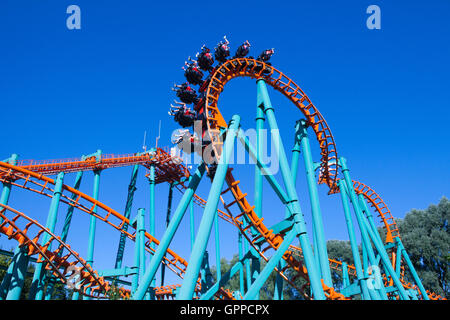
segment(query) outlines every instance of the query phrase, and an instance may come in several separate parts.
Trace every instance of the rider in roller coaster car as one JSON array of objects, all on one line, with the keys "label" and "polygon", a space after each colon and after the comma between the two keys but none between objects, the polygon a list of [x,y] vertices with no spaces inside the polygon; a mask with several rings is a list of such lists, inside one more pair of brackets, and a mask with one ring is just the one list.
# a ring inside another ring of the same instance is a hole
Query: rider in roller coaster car
[{"label": "rider in roller coaster car", "polygon": [[274,54],[274,48],[270,49],[268,49],[263,51],[257,58],[256,60],[258,60],[266,63],[270,65],[270,63],[268,62],[273,54]]},{"label": "rider in roller coaster car", "polygon": [[240,46],[239,46],[233,58],[241,58],[245,57],[249,53],[251,45],[250,44],[248,40],[247,40]]},{"label": "rider in roller coaster car", "polygon": [[196,54],[197,61],[199,66],[201,70],[208,71],[212,70],[212,66],[214,63],[214,59],[210,51],[211,50],[204,45],[203,45],[201,49],[201,52]]},{"label": "rider in roller coaster car", "polygon": [[176,105],[175,106],[171,104],[171,108],[169,112],[169,115],[174,116],[174,120],[182,126],[183,128],[190,127],[194,124],[196,117],[195,113],[188,107],[183,103],[175,101]]},{"label": "rider in roller coaster car", "polygon": [[176,92],[177,97],[184,103],[189,104],[193,103],[196,104],[198,103],[199,99],[195,90],[187,83],[183,83],[182,85],[176,85],[176,83],[172,89],[172,90]]},{"label": "rider in roller coaster car", "polygon": [[189,57],[188,60],[191,62],[185,62],[185,66],[181,67],[185,72],[184,74],[188,82],[195,85],[201,85],[203,82],[202,77],[203,79],[203,73],[200,69],[197,63],[197,61],[193,60]]},{"label": "rider in roller coaster car", "polygon": [[220,42],[219,43],[216,47],[215,50],[215,59],[221,63],[223,63],[227,61],[227,57],[231,56],[230,55],[229,41],[227,40],[226,36],[224,36],[224,40]]}]

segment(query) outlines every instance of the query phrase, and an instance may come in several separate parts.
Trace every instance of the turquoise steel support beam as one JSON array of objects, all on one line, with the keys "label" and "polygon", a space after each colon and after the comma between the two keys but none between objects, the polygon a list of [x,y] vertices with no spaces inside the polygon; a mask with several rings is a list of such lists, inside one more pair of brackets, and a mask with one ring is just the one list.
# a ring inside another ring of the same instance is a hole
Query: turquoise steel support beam
[{"label": "turquoise steel support beam", "polygon": [[[423,299],[425,300],[429,300],[429,298],[425,289],[411,261],[407,252],[402,243],[402,242],[399,237],[396,237],[395,240],[397,244],[401,249],[401,254],[405,260],[405,261],[414,280],[419,289]],[[401,256],[397,256],[397,259],[401,259]]]},{"label": "turquoise steel support beam", "polygon": [[[273,300],[283,300],[284,296],[283,295],[283,278],[277,273],[274,286],[274,293]],[[285,262],[283,259],[281,259],[278,264],[277,268],[279,269],[277,270],[282,270],[284,267],[286,263]]]},{"label": "turquoise steel support beam", "polygon": [[[140,259],[141,255],[140,252],[141,252],[140,248],[141,242],[140,240],[141,234],[137,231],[138,229],[137,223],[139,219],[139,213],[138,213],[131,223],[136,229],[135,241],[134,246],[134,267],[136,270],[136,274],[133,276],[132,281],[131,290],[131,294],[135,293],[138,287],[139,282],[140,270]],[[146,294],[144,293],[143,297]]]},{"label": "turquoise steel support beam", "polygon": [[[363,262],[368,259],[371,266],[378,268],[378,262],[375,256],[370,240],[372,239],[376,245],[376,239],[370,235],[371,229],[366,223],[366,221],[361,209],[355,192],[353,186],[352,181],[349,175],[349,171],[346,166],[346,162],[344,158],[341,158],[340,161],[342,167],[342,171],[344,176],[344,184],[346,191],[346,195],[348,196],[353,207],[353,211],[355,214],[360,231],[362,246],[365,251],[366,256],[364,257]],[[386,300],[387,296],[384,285],[382,281],[378,287],[373,289],[379,290],[381,297],[381,299]],[[370,294],[374,297],[373,291],[369,285],[373,283],[373,279],[368,278],[367,282]],[[368,277],[367,266],[364,270],[364,275]],[[348,178],[351,183],[349,186],[348,182]]]},{"label": "turquoise steel support beam", "polygon": [[[171,183],[169,187],[168,201],[166,217],[166,230],[170,222],[170,217],[172,204],[173,196],[173,191],[174,183]],[[161,266],[161,287],[164,286],[165,274],[165,266],[163,263]]]},{"label": "turquoise steel support beam", "polygon": [[180,224],[188,206],[192,201],[193,196],[204,174],[206,167],[204,163],[201,163],[195,172],[191,177],[189,184],[181,199],[167,228],[153,256],[150,261],[145,273],[142,278],[136,291],[132,296],[132,300],[139,300],[143,299],[145,293],[153,280],[159,266],[160,266],[164,256]]},{"label": "turquoise steel support beam", "polygon": [[297,231],[293,229],[285,236],[283,242],[278,248],[278,249],[269,260],[266,265],[260,273],[258,277],[252,285],[244,296],[244,300],[254,300],[263,284],[266,282],[271,273],[277,265],[285,252],[286,252],[292,242],[297,235]]},{"label": "turquoise steel support beam", "polygon": [[[243,130],[239,128],[238,138],[241,142],[244,145],[245,149],[256,163],[258,167],[264,175],[267,181],[283,204],[288,205],[289,201],[288,197],[282,188],[278,183],[269,168],[265,165],[257,158],[255,149],[248,139],[245,135]],[[292,213],[290,207],[287,207],[289,217]]]},{"label": "turquoise steel support beam", "polygon": [[[11,263],[15,260],[12,259],[10,264],[0,286],[0,301],[6,298],[12,275],[14,265]],[[4,181],[2,191],[0,198],[0,203],[4,205],[8,204],[12,187],[10,183]],[[17,154],[12,154],[10,158],[4,161],[11,164],[16,165],[18,156]],[[0,218],[0,223],[3,223],[3,218]],[[17,253],[19,249],[17,247],[16,251]]]},{"label": "turquoise steel support beam", "polygon": [[[296,186],[297,181],[297,177],[298,167],[301,150],[300,137],[299,135],[300,125],[299,121],[297,121],[295,127],[294,145],[292,149],[291,165],[290,167],[294,186]],[[283,300],[283,278],[277,272],[275,281],[274,292],[274,300]],[[285,267],[286,263],[284,260],[281,260],[279,266],[280,270]],[[285,213],[285,219],[288,219],[291,214],[287,207]]]},{"label": "turquoise steel support beam", "polygon": [[192,199],[189,205],[190,211],[190,234],[191,244],[191,248],[192,250],[195,240],[195,224],[194,207],[194,203]]},{"label": "turquoise steel support beam", "polygon": [[[56,180],[52,199],[46,223],[46,228],[53,234],[57,220],[57,215],[59,207],[62,190],[64,176],[64,172],[60,172],[57,176]],[[43,296],[44,286],[45,266],[43,262],[36,264],[35,270],[29,294],[29,300],[42,300]],[[48,233],[44,233],[42,237],[42,244],[49,242],[50,236]]]},{"label": "turquoise steel support beam", "polygon": [[345,182],[341,180],[338,181],[338,186],[340,190],[340,194],[343,207],[344,214],[352,252],[358,282],[361,288],[362,296],[363,300],[370,300],[370,296],[367,285],[366,279],[363,272],[362,266],[355,234],[348,201],[347,192],[345,186]]},{"label": "turquoise steel support beam", "polygon": [[[354,208],[354,210],[362,236],[362,240],[364,241],[365,245],[368,250],[369,259],[371,263],[375,264],[375,258],[371,249],[370,238],[371,238],[376,249],[380,255],[381,259],[386,270],[391,276],[395,284],[399,290],[399,294],[402,299],[408,300],[409,298],[407,293],[404,289],[391,264],[388,256],[384,247],[379,244],[376,237],[372,232],[371,228],[367,228],[365,224],[364,217],[358,203],[357,197],[355,192],[353,188],[353,184],[351,179],[345,158],[340,158],[340,163],[342,172],[347,186],[348,192]],[[383,284],[379,290],[382,292],[383,298],[387,298],[384,288]]]},{"label": "turquoise steel support beam", "polygon": [[[240,292],[243,296],[245,294],[244,281],[244,270],[243,266],[241,266],[239,276],[239,286]],[[238,230],[238,248],[239,260],[242,261],[244,256],[243,253],[242,245],[243,245],[242,241],[243,235]]]},{"label": "turquoise steel support beam", "polygon": [[26,251],[26,247],[19,248],[19,253],[14,256],[14,260],[15,266],[14,266],[9,288],[6,300],[19,300],[20,298],[23,286],[27,272],[27,269],[29,261],[29,257]]},{"label": "turquoise steel support beam", "polygon": [[[74,210],[74,206],[68,206],[68,207],[63,227],[61,234],[61,241],[66,242],[69,231]],[[54,276],[50,276],[45,294],[45,300],[50,300],[53,294],[55,285],[57,280]],[[83,171],[76,172],[77,173],[73,189],[79,190],[83,174]],[[72,202],[76,200],[77,196],[76,194],[72,194],[71,198]],[[63,256],[64,250],[59,251],[59,256]],[[85,158],[82,156],[82,160]]]},{"label": "turquoise steel support beam", "polygon": [[[265,140],[263,135],[265,134],[264,127],[265,117],[264,119],[263,97],[259,94],[259,90],[257,90],[257,103],[255,124],[256,132],[256,139],[257,157],[263,161],[264,149],[264,144]],[[255,168],[255,178],[254,201],[255,208],[254,210],[257,216],[260,218],[263,216],[262,208],[263,210],[263,179],[261,171],[256,165]],[[253,282],[257,278],[260,271],[260,265],[261,265],[259,257],[257,257],[252,259],[251,270],[251,281]]]},{"label": "turquoise steel support beam", "polygon": [[[129,219],[131,214],[132,206],[134,195],[136,188],[137,177],[139,165],[134,165],[132,171],[130,182],[128,187],[128,191],[126,203],[124,213],[125,218]],[[123,258],[126,242],[126,235],[123,233],[121,233],[120,236],[117,254],[115,264],[115,269],[120,269],[122,266]],[[123,224],[125,225],[121,228],[126,231],[128,230],[128,224]]]},{"label": "turquoise steel support beam", "polygon": [[329,265],[326,243],[325,239],[322,215],[321,211],[313,162],[307,129],[307,125],[306,120],[302,119],[297,122],[298,126],[298,132],[301,145],[305,168],[310,201],[315,238],[314,248],[315,246],[315,253],[318,257],[322,278],[327,286],[331,287],[332,285],[331,273]]},{"label": "turquoise steel support beam", "polygon": [[220,243],[219,224],[219,217],[218,212],[216,212],[216,216],[214,222],[215,245],[216,263],[216,281],[219,282],[221,278],[221,271],[220,252]]},{"label": "turquoise steel support beam", "polygon": [[139,276],[141,280],[144,275],[145,271],[146,256],[145,258],[145,239],[146,241],[145,234],[146,230],[145,229],[145,209],[143,208],[139,208],[138,210],[138,214],[137,227],[136,232],[139,233]]},{"label": "turquoise steel support beam", "polygon": [[401,273],[401,266],[402,254],[402,250],[401,246],[398,246],[398,243],[396,239],[395,242],[397,245],[396,257],[395,266],[395,270],[398,277],[400,277]]},{"label": "turquoise steel support beam", "polygon": [[[86,263],[92,267],[94,262],[94,252],[95,244],[96,226],[97,218],[91,214],[90,221],[89,232],[88,247],[86,259]],[[95,170],[94,173],[93,199],[98,200],[99,189],[100,181],[100,176],[101,170]],[[92,298],[85,296],[82,298],[85,300],[89,300]],[[97,207],[93,208],[93,213],[97,213]],[[89,294],[91,290],[89,288],[85,291]],[[101,152],[99,149],[99,157],[101,157]]]},{"label": "turquoise steel support beam", "polygon": [[204,211],[189,262],[182,285],[177,295],[177,299],[182,300],[189,300],[193,297],[195,286],[199,273],[203,256],[206,249],[212,226],[216,213],[221,193],[232,154],[237,132],[240,122],[240,117],[235,114],[230,122],[222,152],[210,190]]},{"label": "turquoise steel support beam", "polygon": [[[154,164],[151,164],[150,167],[148,179],[149,183],[149,192],[150,190],[149,199],[149,231],[152,236],[156,236],[156,229],[155,210],[156,206],[155,205],[155,197],[156,175],[156,168]],[[151,292],[155,291],[153,289],[156,285],[156,280],[154,277],[150,285],[149,290]],[[155,244],[153,243],[150,245],[152,249],[155,249]]]},{"label": "turquoise steel support beam", "polygon": [[[246,275],[246,279],[247,289],[251,287],[252,282],[251,269],[250,260],[248,259],[247,258],[244,262],[245,269]],[[248,255],[250,251],[249,250],[249,244],[245,238],[243,240],[244,255]],[[247,223],[246,218],[244,218],[243,221],[243,226],[241,226],[245,229],[248,225],[248,221]]]},{"label": "turquoise steel support beam", "polygon": [[280,135],[274,112],[274,109],[271,104],[264,79],[258,79],[257,82],[258,88],[260,92],[264,106],[264,111],[271,131],[271,135],[274,143],[275,150],[278,154],[280,167],[283,179],[289,199],[290,200],[288,205],[292,207],[294,219],[295,220],[294,229],[296,230],[303,253],[305,263],[308,273],[312,291],[315,299],[320,300],[326,299],[320,279],[320,273],[315,263],[313,254],[309,238],[308,238],[306,226],[301,209],[296,190],[293,182],[291,173]]},{"label": "turquoise steel support beam", "polygon": [[348,270],[348,264],[345,262],[343,262],[342,265],[342,276],[343,286],[344,288],[350,285],[350,282]]},{"label": "turquoise steel support beam", "polygon": [[200,300],[210,300],[218,290],[226,284],[237,272],[243,268],[243,262],[240,260],[233,265],[230,270],[223,275],[224,276],[212,286],[208,290],[208,291],[203,294],[200,298]]}]

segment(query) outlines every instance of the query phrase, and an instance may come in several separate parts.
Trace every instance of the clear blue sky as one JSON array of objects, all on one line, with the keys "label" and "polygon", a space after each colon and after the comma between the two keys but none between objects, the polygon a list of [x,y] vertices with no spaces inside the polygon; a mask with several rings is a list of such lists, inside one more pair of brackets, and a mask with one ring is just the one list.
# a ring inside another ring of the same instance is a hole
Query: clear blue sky
[{"label": "clear blue sky", "polygon": [[[170,145],[170,135],[177,126],[167,115],[168,107],[174,96],[171,86],[184,80],[181,67],[188,56],[194,56],[204,42],[212,48],[226,34],[233,49],[248,38],[255,56],[263,49],[274,47],[276,51],[271,63],[299,84],[325,117],[335,137],[339,155],[347,157],[353,178],[372,186],[386,201],[394,216],[403,217],[411,208],[424,208],[449,194],[449,149],[450,29],[449,20],[450,4],[447,0],[419,1],[263,1],[61,1],[22,1],[2,0],[0,4],[0,104],[2,112],[1,160],[16,152],[23,159],[46,159],[76,157],[101,149],[105,153],[133,153],[141,150],[143,131],[147,131],[148,145],[153,146],[159,119],[163,122],[160,145]],[[238,79],[228,84],[219,104],[227,120],[235,113],[240,113],[245,129],[253,126],[256,88],[252,79]],[[100,196],[102,201],[122,213],[131,168],[103,172]],[[321,186],[320,190],[327,239],[347,239],[339,196],[326,196],[326,189]],[[119,235],[99,222],[94,264],[98,269],[112,268]],[[280,93],[271,92],[286,147],[291,148],[294,121],[301,116]],[[45,223],[49,202],[44,198],[14,190],[10,204]],[[77,213],[69,240],[73,248],[85,257],[89,220],[83,213]],[[157,237],[161,237],[164,227],[167,185],[158,187]],[[184,221],[172,248],[187,259],[189,255],[188,224]],[[81,7],[81,30],[67,30],[66,25],[66,9],[71,3]],[[381,30],[368,30],[366,9],[371,3],[381,7]],[[283,212],[266,186],[267,221],[278,221]],[[148,207],[148,190],[142,168],[134,208]],[[303,172],[299,174],[298,191],[307,222],[310,214]],[[241,179],[252,199],[253,169],[238,168]],[[86,173],[82,188],[88,194],[92,188],[92,173]],[[238,250],[233,238],[233,245],[223,246],[223,255],[229,257]],[[223,224],[221,236],[224,242],[236,231]],[[56,232],[60,232],[66,208],[62,207]],[[206,198],[209,182],[203,181],[199,192]],[[133,248],[128,244],[127,263],[132,263]],[[1,243],[4,248],[14,247],[2,237]],[[67,175],[65,182],[73,185],[74,175]],[[202,212],[197,209],[196,218],[198,224]],[[318,148],[314,149],[315,160],[319,159]],[[211,265],[215,263],[211,249]],[[180,197],[176,194],[174,207]]]}]

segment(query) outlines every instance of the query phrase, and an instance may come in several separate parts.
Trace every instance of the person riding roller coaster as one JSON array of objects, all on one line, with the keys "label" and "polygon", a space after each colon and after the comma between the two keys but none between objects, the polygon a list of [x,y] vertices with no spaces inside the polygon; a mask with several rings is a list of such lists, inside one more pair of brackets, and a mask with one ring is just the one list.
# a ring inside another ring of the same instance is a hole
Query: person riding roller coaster
[{"label": "person riding roller coaster", "polygon": [[183,128],[190,127],[193,125],[196,118],[195,112],[194,112],[183,103],[175,101],[176,105],[175,106],[171,104],[171,108],[169,112],[168,111],[169,115],[174,116],[174,120],[182,126]]},{"label": "person riding roller coaster", "polygon": [[181,85],[176,85],[176,83],[172,89],[172,90],[176,92],[176,95],[183,103],[188,104],[194,103],[194,104],[198,103],[199,98],[198,97],[196,91],[188,84],[190,83],[184,83]]},{"label": "person riding roller coaster", "polygon": [[263,51],[257,58],[256,60],[257,60],[270,64],[268,62],[273,54],[274,54],[274,48],[270,49],[268,49]]},{"label": "person riding roller coaster", "polygon": [[204,45],[203,45],[201,49],[201,52],[196,54],[197,61],[199,66],[201,70],[208,71],[212,70],[212,66],[214,63],[214,59],[210,51],[211,50]]},{"label": "person riding roller coaster", "polygon": [[203,73],[199,68],[197,61],[193,60],[189,57],[188,60],[191,62],[185,62],[185,66],[181,68],[186,72],[184,74],[188,82],[194,85],[199,85],[203,83]]},{"label": "person riding roller coaster", "polygon": [[242,58],[248,55],[251,46],[248,40],[247,40],[240,46],[239,46],[233,58]]},{"label": "person riding roller coaster", "polygon": [[224,36],[224,40],[220,42],[219,43],[216,47],[215,50],[215,59],[221,63],[224,63],[230,55],[230,50],[229,45],[228,47],[229,42],[226,37],[227,36]]}]

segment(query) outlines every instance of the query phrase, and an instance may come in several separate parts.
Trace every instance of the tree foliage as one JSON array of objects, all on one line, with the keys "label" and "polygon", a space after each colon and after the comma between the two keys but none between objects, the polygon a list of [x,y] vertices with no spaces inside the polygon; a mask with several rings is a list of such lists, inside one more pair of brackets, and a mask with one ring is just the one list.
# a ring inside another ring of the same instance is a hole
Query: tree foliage
[{"label": "tree foliage", "polygon": [[426,210],[412,210],[402,219],[397,220],[402,242],[425,288],[436,293],[449,298],[450,294],[449,279],[450,281],[449,266],[450,236],[449,229],[450,207],[450,201],[444,196],[437,205],[430,205]]}]

